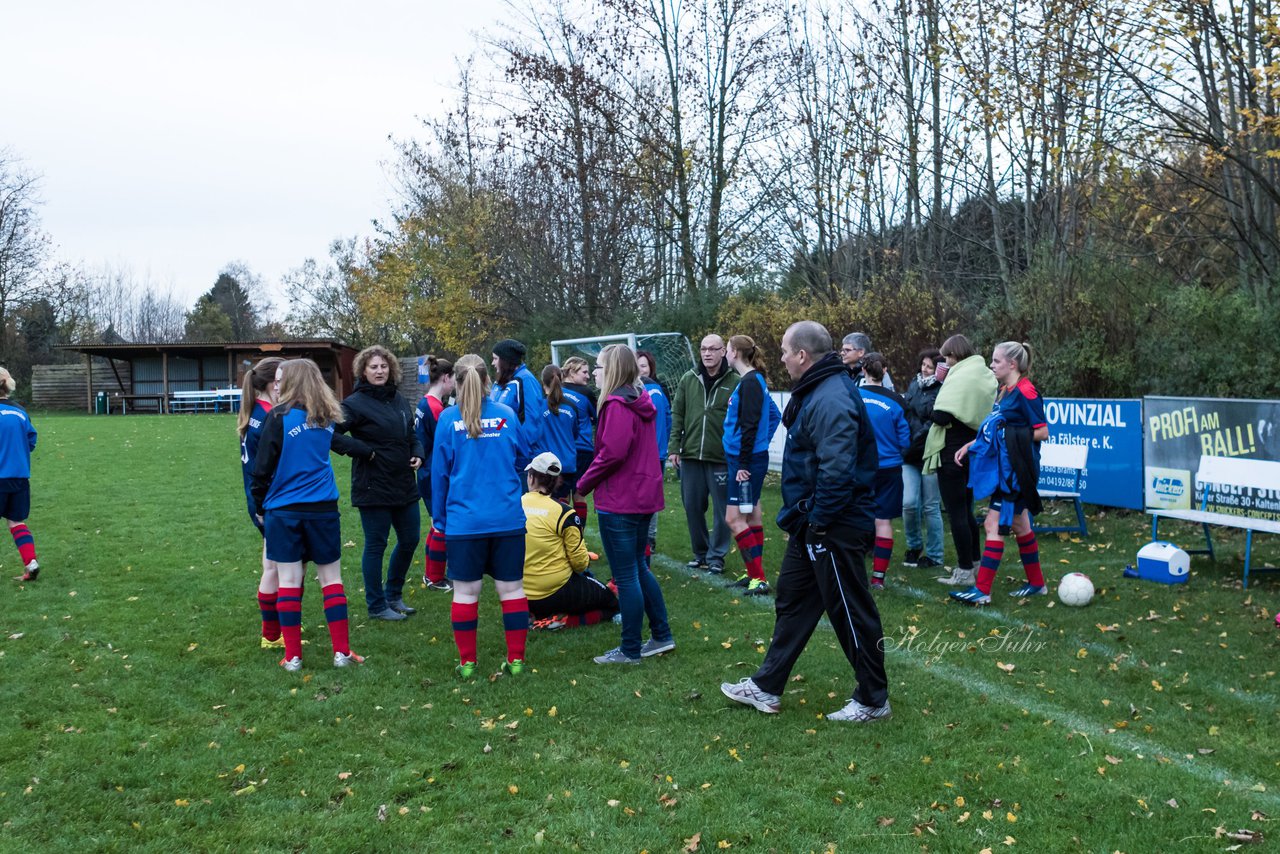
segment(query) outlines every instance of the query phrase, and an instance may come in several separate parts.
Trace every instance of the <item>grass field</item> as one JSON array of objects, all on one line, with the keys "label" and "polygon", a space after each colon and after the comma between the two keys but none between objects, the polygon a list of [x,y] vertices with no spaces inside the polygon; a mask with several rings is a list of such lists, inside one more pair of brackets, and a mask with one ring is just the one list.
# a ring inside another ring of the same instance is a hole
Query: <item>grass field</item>
[{"label": "grass field", "polygon": [[[590,660],[618,642],[614,625],[530,635],[532,674],[457,682],[446,595],[412,586],[407,598],[420,612],[402,624],[367,623],[359,575],[359,517],[344,508],[344,574],[352,607],[352,646],[369,659],[359,670],[333,670],[314,582],[304,601],[305,670],[287,675],[277,666],[278,652],[259,649],[256,601],[260,540],[245,517],[233,424],[229,416],[98,417],[38,415],[31,524],[44,572],[35,584],[8,582],[19,570],[16,548],[0,543],[7,590],[0,616],[0,809],[3,851],[552,850],[629,851],[1088,851],[1227,850],[1240,830],[1272,836],[1270,817],[1280,815],[1276,607],[1280,602],[1280,576],[1259,576],[1250,591],[1239,588],[1241,539],[1224,535],[1218,564],[1196,558],[1190,583],[1176,588],[1120,578],[1150,530],[1142,514],[1091,512],[1091,539],[1046,538],[1040,547],[1047,577],[1085,570],[1102,590],[1087,609],[1007,598],[1021,567],[1006,556],[992,608],[973,610],[949,604],[932,571],[895,568],[881,602],[894,718],[868,727],[826,722],[852,689],[850,670],[824,626],[816,634],[775,717],[728,703],[717,686],[752,673],[772,632],[772,602],[735,598],[714,580],[686,575],[687,543],[674,483],[669,486],[655,567],[664,587],[679,649],[636,668],[604,668]],[[497,599],[487,587],[480,621],[481,667],[492,674],[502,658]],[[769,523],[765,564],[772,578],[783,540]],[[1276,542],[1263,540],[1254,561],[1280,562]],[[334,458],[346,500],[346,461]],[[779,502],[774,488],[765,492],[767,515]],[[1169,529],[1186,544],[1194,531]]]}]

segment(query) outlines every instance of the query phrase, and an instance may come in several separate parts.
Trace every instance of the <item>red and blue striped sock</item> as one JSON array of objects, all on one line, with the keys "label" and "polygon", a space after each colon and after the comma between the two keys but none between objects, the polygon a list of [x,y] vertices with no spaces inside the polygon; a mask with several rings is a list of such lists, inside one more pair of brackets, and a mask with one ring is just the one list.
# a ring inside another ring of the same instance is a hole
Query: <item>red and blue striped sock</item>
[{"label": "red and blue striped sock", "polygon": [[260,610],[262,627],[262,637],[269,641],[274,641],[281,637],[281,628],[279,616],[277,610],[277,593],[258,591],[257,596]]},{"label": "red and blue striped sock", "polygon": [[455,642],[459,653],[460,663],[464,664],[477,661],[477,644],[476,640],[478,621],[478,602],[464,603],[453,601],[451,608],[451,616],[452,626]]},{"label": "red and blue striped sock", "polygon": [[281,632],[285,645],[284,659],[300,658],[302,653],[301,644],[301,611],[302,587],[290,588],[281,587],[278,592],[277,609]]},{"label": "red and blue striped sock", "polygon": [[19,552],[21,561],[24,566],[29,564],[36,559],[36,554],[33,535],[25,524],[20,523],[10,528],[11,534]]},{"label": "red and blue striped sock", "polygon": [[1030,531],[1026,534],[1017,538],[1017,543],[1019,548],[1020,556],[1027,579],[1030,584],[1043,587],[1045,583],[1040,564],[1037,539],[1034,531]]},{"label": "red and blue striped sock", "polygon": [[333,651],[337,653],[350,654],[347,600],[343,586],[340,582],[335,584],[322,587],[324,613],[330,634]]},{"label": "red and blue striped sock", "polygon": [[581,499],[573,502],[573,508],[578,517],[584,523],[587,521],[588,507],[587,503],[585,499]]},{"label": "red and blue striped sock", "polygon": [[748,577],[755,580],[765,581],[765,574],[763,570],[763,553],[764,531],[763,527],[757,526],[752,526],[747,529],[744,549],[744,540],[738,539],[738,548],[742,551]]},{"label": "red and blue striped sock", "polygon": [[883,582],[891,559],[894,542],[893,537],[876,537],[874,541],[873,562],[873,579]]},{"label": "red and blue striped sock", "polygon": [[990,594],[1002,557],[1004,545],[1003,540],[997,540],[987,539],[977,576],[976,585],[984,594]]},{"label": "red and blue striped sock", "polygon": [[524,660],[529,623],[528,601],[526,597],[522,597],[501,600],[504,631],[507,649],[507,661]]},{"label": "red and blue striped sock", "polygon": [[444,580],[446,569],[446,542],[445,535],[433,527],[429,531],[426,541],[424,564],[425,577],[429,583],[439,583]]}]

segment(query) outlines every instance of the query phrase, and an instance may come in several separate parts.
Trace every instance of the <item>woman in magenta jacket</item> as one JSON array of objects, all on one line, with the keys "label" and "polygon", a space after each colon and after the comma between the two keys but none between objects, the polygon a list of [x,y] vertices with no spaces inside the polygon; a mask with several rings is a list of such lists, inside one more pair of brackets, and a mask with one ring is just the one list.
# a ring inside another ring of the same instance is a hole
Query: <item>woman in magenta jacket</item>
[{"label": "woman in magenta jacket", "polygon": [[[635,352],[625,345],[609,345],[598,354],[595,374],[601,401],[596,439],[596,457],[578,482],[578,491],[584,495],[594,492],[600,534],[617,589],[622,621],[621,646],[593,659],[598,664],[639,664],[642,658],[669,652],[675,647],[660,586],[647,566],[644,555],[650,518],[664,507],[663,483],[654,424],[656,408],[642,384]],[[641,643],[643,615],[648,615],[651,637]]]}]

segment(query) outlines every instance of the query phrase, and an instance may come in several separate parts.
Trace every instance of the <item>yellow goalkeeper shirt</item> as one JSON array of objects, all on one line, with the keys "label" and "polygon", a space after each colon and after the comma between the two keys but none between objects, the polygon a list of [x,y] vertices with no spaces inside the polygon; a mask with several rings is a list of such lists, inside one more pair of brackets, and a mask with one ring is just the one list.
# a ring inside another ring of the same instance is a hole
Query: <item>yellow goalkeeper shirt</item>
[{"label": "yellow goalkeeper shirt", "polygon": [[522,504],[526,518],[526,547],[524,571],[524,589],[528,599],[538,600],[546,598],[561,588],[573,572],[582,572],[589,564],[589,555],[583,539],[580,519],[571,508],[541,493],[530,492],[523,495]]}]

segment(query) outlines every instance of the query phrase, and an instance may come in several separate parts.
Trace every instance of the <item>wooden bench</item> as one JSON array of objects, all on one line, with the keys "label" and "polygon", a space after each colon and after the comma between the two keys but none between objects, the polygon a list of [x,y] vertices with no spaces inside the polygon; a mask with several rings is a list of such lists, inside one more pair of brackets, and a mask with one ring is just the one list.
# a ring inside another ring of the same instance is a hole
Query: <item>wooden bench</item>
[{"label": "wooden bench", "polygon": [[1049,526],[1033,525],[1036,533],[1077,532],[1083,537],[1088,537],[1087,523],[1081,499],[1080,482],[1087,464],[1088,446],[1084,444],[1046,443],[1040,445],[1040,456],[1041,476],[1043,481],[1045,468],[1063,469],[1071,472],[1072,483],[1069,489],[1047,489],[1038,485],[1038,494],[1042,500],[1073,500],[1077,521],[1077,525]]},{"label": "wooden bench", "polygon": [[[1162,518],[1198,523],[1203,527],[1206,549],[1187,549],[1188,553],[1206,554],[1216,560],[1209,526],[1229,527],[1246,530],[1246,540],[1243,586],[1247,589],[1251,566],[1252,535],[1255,531],[1270,534],[1280,534],[1280,521],[1258,519],[1210,509],[1210,485],[1243,489],[1246,494],[1240,497],[1249,504],[1238,507],[1237,512],[1246,512],[1252,508],[1252,491],[1268,490],[1280,496],[1280,462],[1224,457],[1201,456],[1197,477],[1204,487],[1199,510],[1149,508],[1147,512],[1153,517],[1153,540],[1159,540],[1159,523]],[[1276,572],[1280,569],[1264,568],[1257,572]]]},{"label": "wooden bench", "polygon": [[237,412],[242,392],[237,388],[182,391],[171,392],[168,410],[173,413],[185,412],[196,413],[207,411],[216,413],[222,411],[224,405],[229,412]]}]

